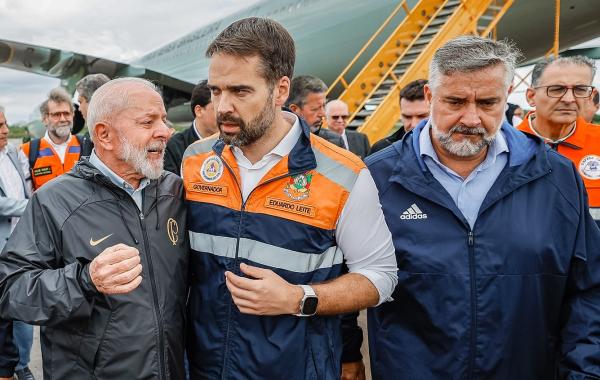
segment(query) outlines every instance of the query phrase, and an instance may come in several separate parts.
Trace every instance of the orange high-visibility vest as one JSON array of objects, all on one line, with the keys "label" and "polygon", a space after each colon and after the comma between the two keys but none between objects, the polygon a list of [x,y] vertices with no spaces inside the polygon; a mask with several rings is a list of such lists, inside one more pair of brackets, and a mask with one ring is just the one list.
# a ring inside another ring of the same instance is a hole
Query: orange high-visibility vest
[{"label": "orange high-visibility vest", "polygon": [[[572,161],[583,179],[589,198],[590,210],[595,220],[600,220],[600,127],[587,123],[583,118],[578,117],[576,121],[576,128],[573,134],[556,146],[557,151]],[[531,111],[517,127],[520,130],[532,134],[536,134],[529,122],[529,116],[535,113]]]},{"label": "orange high-visibility vest", "polygon": [[[34,165],[30,168],[32,181],[34,190],[38,189],[47,182],[70,170],[80,158],[81,148],[77,136],[71,136],[65,155],[64,162],[62,164],[60,158],[46,138],[41,138],[37,158]],[[20,146],[26,156],[29,157],[30,141]]]}]

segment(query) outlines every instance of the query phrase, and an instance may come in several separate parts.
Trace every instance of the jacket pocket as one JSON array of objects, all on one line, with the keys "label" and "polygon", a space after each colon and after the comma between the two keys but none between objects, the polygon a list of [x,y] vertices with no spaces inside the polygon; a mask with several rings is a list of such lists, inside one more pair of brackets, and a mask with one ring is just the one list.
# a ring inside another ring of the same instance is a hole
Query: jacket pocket
[{"label": "jacket pocket", "polygon": [[97,315],[90,318],[88,328],[87,334],[82,335],[79,346],[78,364],[88,372],[91,376],[95,378],[94,373],[100,359],[100,355],[105,336],[110,324],[112,313],[109,312],[104,315]]}]

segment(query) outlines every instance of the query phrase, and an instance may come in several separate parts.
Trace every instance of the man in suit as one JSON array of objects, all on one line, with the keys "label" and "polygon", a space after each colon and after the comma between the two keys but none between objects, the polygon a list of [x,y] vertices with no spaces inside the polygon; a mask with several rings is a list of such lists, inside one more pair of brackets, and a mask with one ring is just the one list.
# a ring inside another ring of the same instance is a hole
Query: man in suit
[{"label": "man in suit", "polygon": [[340,147],[345,148],[343,141],[338,134],[321,127],[325,116],[325,110],[327,86],[320,78],[308,75],[300,75],[292,79],[291,84],[289,97],[286,102],[286,107],[292,112],[306,121],[309,125],[312,133]]},{"label": "man in suit", "polygon": [[164,169],[180,176],[180,167],[184,151],[192,143],[200,139],[208,137],[218,132],[213,104],[211,102],[211,92],[207,85],[207,81],[203,80],[194,87],[191,98],[191,109],[194,116],[194,120],[191,127],[180,133],[175,134],[167,143],[164,160]]},{"label": "man in suit", "polygon": [[357,155],[362,159],[364,159],[370,150],[370,144],[366,135],[356,131],[346,130],[349,113],[347,104],[341,100],[331,100],[326,106],[326,110],[327,124],[330,130],[341,136],[344,142],[345,148]]},{"label": "man in suit", "polygon": [[[3,249],[19,218],[24,213],[31,191],[31,186],[27,178],[29,174],[28,160],[22,151],[8,145],[8,129],[4,109],[0,106],[0,251]],[[11,321],[0,320],[0,379],[11,379],[16,365],[18,369],[16,373],[18,379],[34,379],[28,367],[32,339],[31,335],[32,327],[17,321],[14,325],[14,343],[13,339],[13,325]],[[15,343],[19,345],[19,351],[16,347]]]}]

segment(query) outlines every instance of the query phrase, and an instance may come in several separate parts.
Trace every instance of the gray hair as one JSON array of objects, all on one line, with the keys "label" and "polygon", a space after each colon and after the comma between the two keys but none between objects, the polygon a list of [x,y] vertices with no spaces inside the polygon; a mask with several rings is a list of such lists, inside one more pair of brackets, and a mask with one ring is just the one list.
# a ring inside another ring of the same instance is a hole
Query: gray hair
[{"label": "gray hair", "polygon": [[309,75],[301,75],[294,78],[291,83],[290,93],[286,103],[288,107],[292,104],[294,104],[301,108],[302,108],[309,94],[314,93],[323,93],[327,92],[327,86],[320,78]]},{"label": "gray hair", "polygon": [[70,110],[73,113],[73,108],[72,99],[71,95],[62,87],[59,87],[52,89],[48,95],[48,97],[40,106],[40,112],[43,117],[49,113],[48,105],[49,101],[56,103],[65,103],[69,104]]},{"label": "gray hair", "polygon": [[325,108],[325,112],[327,117],[331,116],[330,115],[330,109],[332,104],[341,104],[346,106],[347,109],[348,107],[347,103],[342,100],[338,99],[334,99],[326,103]]},{"label": "gray hair", "polygon": [[542,59],[541,61],[535,64],[532,73],[532,85],[533,87],[537,86],[542,75],[546,68],[552,64],[563,65],[570,64],[589,68],[591,73],[591,79],[593,79],[596,73],[595,62],[591,59],[585,56],[577,55],[578,56],[562,57],[557,57],[559,58],[551,57]]},{"label": "gray hair", "polygon": [[77,82],[75,86],[77,91],[79,95],[89,102],[94,92],[100,87],[109,81],[110,81],[110,78],[104,74],[101,73],[97,74],[91,74],[84,77]]},{"label": "gray hair", "polygon": [[111,80],[102,86],[93,94],[88,107],[88,115],[87,123],[91,139],[94,141],[94,130],[96,125],[101,122],[110,122],[114,116],[129,106],[130,97],[129,91],[117,88],[125,84],[139,84],[147,87],[155,91],[160,95],[160,91],[153,83],[141,78],[129,77],[125,77]]},{"label": "gray hair", "polygon": [[499,65],[503,65],[505,69],[505,84],[507,89],[512,84],[516,64],[521,55],[520,51],[511,43],[507,41],[496,41],[486,38],[475,36],[461,36],[451,40],[441,47],[436,51],[430,64],[429,73],[429,86],[433,89],[440,85],[441,76],[447,76],[456,73],[467,73],[479,71]]}]

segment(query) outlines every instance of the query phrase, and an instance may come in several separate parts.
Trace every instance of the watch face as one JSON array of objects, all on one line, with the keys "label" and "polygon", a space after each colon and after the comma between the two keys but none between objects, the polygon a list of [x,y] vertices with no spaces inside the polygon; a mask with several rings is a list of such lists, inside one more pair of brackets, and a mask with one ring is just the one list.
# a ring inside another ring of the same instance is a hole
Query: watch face
[{"label": "watch face", "polygon": [[316,313],[318,302],[318,298],[316,297],[310,296],[305,299],[305,300],[303,304],[302,314],[307,315],[312,315]]}]

